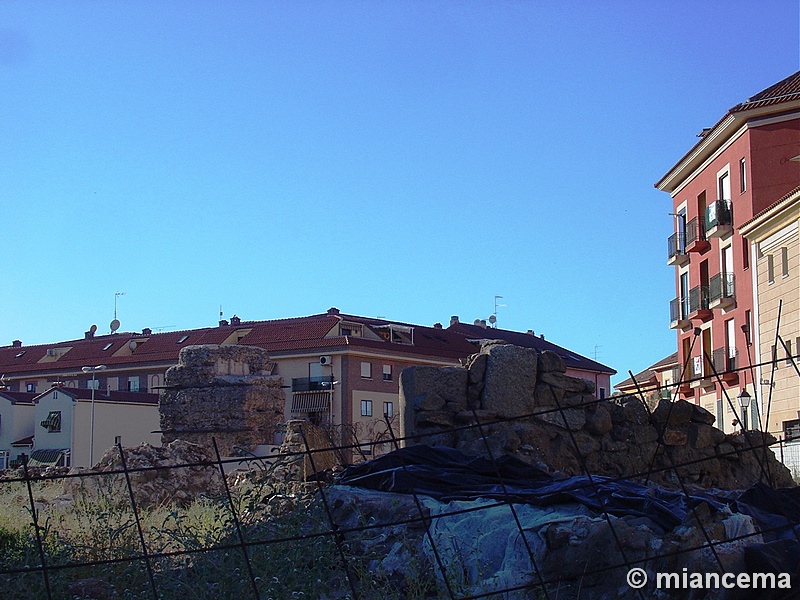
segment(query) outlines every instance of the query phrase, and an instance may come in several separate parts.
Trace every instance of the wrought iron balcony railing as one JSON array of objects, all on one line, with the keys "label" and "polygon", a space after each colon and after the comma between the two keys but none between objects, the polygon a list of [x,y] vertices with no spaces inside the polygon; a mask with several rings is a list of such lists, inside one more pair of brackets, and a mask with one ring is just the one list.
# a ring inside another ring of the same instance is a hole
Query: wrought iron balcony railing
[{"label": "wrought iron balcony railing", "polygon": [[296,378],[292,378],[292,392],[325,391],[332,391],[334,380],[333,376],[316,376],[318,377]]},{"label": "wrought iron balcony railing", "polygon": [[724,299],[733,299],[735,296],[735,278],[733,274],[729,273],[719,273],[719,274],[712,276],[709,283],[710,302],[713,302]]},{"label": "wrought iron balcony railing", "polygon": [[701,310],[709,310],[709,286],[696,286],[689,291],[689,313],[691,314]]}]

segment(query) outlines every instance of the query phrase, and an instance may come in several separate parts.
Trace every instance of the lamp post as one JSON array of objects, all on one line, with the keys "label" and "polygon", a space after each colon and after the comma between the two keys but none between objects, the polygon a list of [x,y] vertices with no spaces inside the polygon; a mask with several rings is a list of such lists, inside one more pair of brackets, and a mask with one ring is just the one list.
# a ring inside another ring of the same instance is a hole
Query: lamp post
[{"label": "lamp post", "polygon": [[96,372],[105,370],[107,365],[99,365],[95,366],[85,366],[81,368],[84,373],[92,373],[91,400],[90,434],[89,465],[90,469],[93,465],[94,426],[95,414],[95,404]]},{"label": "lamp post", "polygon": [[743,432],[747,430],[748,425],[747,420],[747,412],[750,404],[751,398],[745,387],[740,393],[737,398],[740,406],[742,410],[742,418]]}]

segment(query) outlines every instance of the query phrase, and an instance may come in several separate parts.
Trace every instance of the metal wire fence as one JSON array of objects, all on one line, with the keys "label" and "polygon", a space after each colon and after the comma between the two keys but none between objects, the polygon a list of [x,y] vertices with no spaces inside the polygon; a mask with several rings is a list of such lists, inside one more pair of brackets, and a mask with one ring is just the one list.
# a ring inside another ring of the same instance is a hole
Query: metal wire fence
[{"label": "metal wire fence", "polygon": [[[495,470],[501,495],[475,506],[450,505],[433,514],[422,493],[412,487],[413,511],[395,517],[346,527],[339,520],[329,484],[322,475],[332,452],[337,455],[357,450],[362,444],[326,445],[301,428],[302,448],[270,458],[248,457],[222,458],[214,440],[212,460],[193,463],[136,467],[128,465],[124,448],[117,446],[120,467],[105,472],[52,473],[35,471],[24,465],[19,475],[0,480],[0,495],[10,487],[26,507],[28,526],[18,526],[19,536],[0,523],[0,596],[11,598],[216,598],[407,598],[444,598],[463,600],[491,597],[549,598],[582,597],[578,580],[571,596],[562,592],[565,581],[558,575],[544,573],[542,549],[532,543],[532,531],[518,515],[520,509],[489,442],[488,427],[504,420],[488,423],[474,415],[473,421],[456,429],[476,431]],[[770,536],[786,538],[800,547],[796,506],[784,504],[773,507],[780,525],[722,536],[708,524],[696,502],[687,502],[691,519],[700,534],[697,543],[642,555],[631,551],[622,538],[626,535],[600,487],[600,483],[634,480],[647,482],[657,468],[619,478],[597,477],[586,468],[586,455],[570,430],[566,430],[582,469],[584,493],[596,499],[595,513],[606,525],[612,562],[586,566],[580,577],[615,577],[638,568],[646,569],[681,554],[705,553],[723,574],[730,566],[717,550],[736,541],[746,545]],[[520,560],[528,566],[526,581],[505,587],[489,586],[484,590],[463,586],[449,563],[440,538],[433,534],[438,522],[453,517],[504,507],[518,535]],[[185,515],[172,509],[158,526],[153,526],[150,508],[142,507],[134,479],[138,475],[164,478],[169,469],[213,469],[223,491],[207,502],[215,507],[213,527],[190,526]],[[90,487],[101,488],[116,477],[110,497],[99,507],[86,505],[105,526],[95,545],[75,546],[56,525],[41,496],[47,486],[59,486],[76,479]],[[415,528],[430,551],[427,570],[420,570],[429,579],[395,585],[374,571],[375,557],[360,556],[354,540],[405,527]],[[232,466],[247,465],[251,473],[266,473],[275,463],[306,465],[290,472],[315,474],[313,483],[292,482],[309,493],[291,498],[282,487],[260,488],[255,496],[244,496],[226,474]],[[749,443],[749,448],[762,466],[762,481],[771,482],[762,458],[771,449],[787,463],[800,464],[798,445],[764,439]],[[680,475],[680,467],[719,457],[707,457],[665,466],[677,476],[679,493],[688,499],[694,493]],[[390,442],[395,448],[427,441],[422,433],[402,439],[393,429],[391,419],[385,419]],[[279,497],[291,505],[286,510],[259,512],[254,509]],[[648,591],[631,587],[621,597],[648,598]],[[550,411],[564,412],[564,406],[534,412],[516,418],[533,418]],[[651,411],[644,398],[648,390],[639,389],[640,401]],[[675,591],[671,597],[689,597],[685,591]],[[407,465],[401,469],[413,481]]]},{"label": "metal wire fence", "polygon": [[[311,560],[327,560],[324,571],[329,580],[320,584],[321,588],[335,588],[334,596],[320,593],[320,597],[392,597],[389,592],[364,584],[372,575],[353,549],[352,538],[399,527],[421,527],[432,556],[433,585],[418,597],[439,597],[463,600],[487,597],[528,597],[555,598],[563,580],[542,574],[541,558],[529,542],[531,533],[518,518],[517,505],[502,476],[487,437],[487,425],[477,418],[459,429],[475,429],[485,444],[486,455],[494,464],[502,492],[500,499],[473,507],[443,510],[434,515],[425,507],[423,495],[412,489],[416,515],[342,528],[331,505],[329,485],[318,477],[315,484],[317,501],[325,517],[316,521],[313,527],[281,528],[272,515],[258,525],[246,515],[225,473],[229,463],[263,463],[262,457],[222,459],[214,441],[214,459],[207,462],[151,467],[129,467],[122,447],[117,447],[121,468],[99,473],[50,474],[33,472],[24,466],[21,476],[4,478],[1,486],[23,486],[30,518],[29,555],[17,557],[6,539],[0,577],[0,590],[31,590],[30,598],[114,597],[108,586],[119,587],[126,584],[108,579],[111,572],[131,579],[131,571],[138,572],[138,584],[126,587],[124,597],[153,599],[179,597],[184,586],[201,577],[197,570],[208,566],[207,556],[213,555],[222,574],[213,581],[203,580],[210,597],[225,597],[222,590],[234,584],[224,582],[225,574],[237,581],[236,596],[259,598],[278,597],[270,587],[276,577],[271,575],[268,548],[284,553],[287,547],[318,542]],[[216,503],[226,512],[226,534],[203,543],[196,541],[179,548],[153,544],[131,479],[134,474],[187,467],[209,468],[216,470],[225,491]],[[478,593],[466,592],[458,585],[431,529],[437,520],[507,506],[508,517],[515,525],[531,573],[527,583]],[[58,484],[71,479],[116,477],[124,479],[123,491],[117,489],[115,501],[130,511],[126,529],[130,543],[124,550],[111,547],[95,552],[65,552],[53,537],[42,503],[36,497],[42,484]],[[606,508],[595,477],[584,468],[586,493],[595,495],[600,509],[596,512],[604,521],[620,561],[584,570],[583,577],[628,571],[674,556],[676,552],[652,553],[645,559],[631,554],[621,539],[618,519]],[[706,551],[712,555],[721,573],[726,567],[716,548],[736,540],[743,543],[771,532],[760,530],[722,539],[707,529],[700,514],[692,515],[702,534],[702,543],[679,550],[683,553]],[[314,459],[331,454],[331,448],[311,447],[306,433],[301,429],[303,446],[299,452],[281,454],[281,460],[308,462],[312,473],[318,473]],[[797,538],[795,514],[785,510],[783,526],[770,533],[785,533]],[[416,435],[414,440],[399,438],[387,418],[387,428],[394,446],[424,442],[424,437]],[[354,450],[358,443],[332,448],[337,452]],[[396,589],[397,597],[411,597],[408,587]],[[681,492],[689,498],[689,488],[679,479]],[[628,597],[645,597],[643,592],[631,589]],[[758,454],[767,448],[754,444],[749,450]],[[585,459],[577,443],[573,450]],[[653,473],[640,473],[631,477],[647,477]],[[677,474],[679,465],[669,465]],[[776,505],[779,514],[784,508]],[[308,569],[318,575],[320,570]]]}]

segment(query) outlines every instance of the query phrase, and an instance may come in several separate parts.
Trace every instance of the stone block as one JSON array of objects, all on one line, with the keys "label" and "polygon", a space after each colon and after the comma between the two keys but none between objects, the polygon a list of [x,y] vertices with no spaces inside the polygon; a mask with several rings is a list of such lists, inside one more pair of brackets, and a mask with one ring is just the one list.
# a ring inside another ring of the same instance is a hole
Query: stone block
[{"label": "stone block", "polygon": [[582,429],[586,423],[586,414],[584,410],[567,408],[562,410],[551,411],[537,415],[538,419],[565,429],[576,431]]},{"label": "stone block", "polygon": [[562,402],[566,392],[561,388],[554,387],[541,382],[536,385],[535,392],[535,405],[538,407],[550,407],[563,406]]},{"label": "stone block", "polygon": [[686,432],[681,430],[667,428],[664,432],[662,438],[664,446],[685,446],[688,442],[688,436]]},{"label": "stone block", "polygon": [[535,409],[535,393],[537,378],[538,355],[535,350],[504,344],[497,344],[489,347],[487,351],[488,357],[485,378],[485,385],[482,395],[482,409],[496,412],[503,417],[515,417],[532,413]]},{"label": "stone block", "polygon": [[563,360],[559,355],[552,351],[546,350],[539,354],[539,373],[553,372],[566,373],[566,368]]},{"label": "stone block", "polygon": [[586,430],[594,435],[601,436],[611,431],[613,425],[612,422],[610,413],[604,405],[600,404],[595,406],[594,410],[587,412],[586,425]]},{"label": "stone block", "polygon": [[483,382],[485,375],[488,362],[488,354],[477,354],[470,357],[467,364],[469,375],[469,383],[473,384]]},{"label": "stone block", "polygon": [[586,380],[568,376],[563,373],[557,372],[547,372],[541,374],[540,381],[569,393],[582,393],[587,391]]}]

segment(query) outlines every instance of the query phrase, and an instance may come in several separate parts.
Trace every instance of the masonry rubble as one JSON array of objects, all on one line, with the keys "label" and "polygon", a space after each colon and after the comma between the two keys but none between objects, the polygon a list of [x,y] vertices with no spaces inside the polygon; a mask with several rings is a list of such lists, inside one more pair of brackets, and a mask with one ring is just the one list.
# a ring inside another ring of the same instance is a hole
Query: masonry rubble
[{"label": "masonry rubble", "polygon": [[[686,484],[705,488],[744,489],[759,481],[769,481],[774,487],[794,486],[791,474],[767,446],[777,441],[768,433],[752,431],[727,434],[713,426],[716,417],[701,407],[684,400],[673,402],[662,400],[652,408],[633,395],[597,400],[593,382],[568,376],[562,358],[550,351],[540,352],[499,342],[487,342],[460,367],[415,366],[401,372],[400,380],[403,438],[412,438],[406,444],[419,443],[452,447],[469,454],[484,456],[510,454],[547,470],[572,475],[588,473],[654,483],[673,489]],[[480,421],[481,427],[465,427]]]},{"label": "masonry rubble", "polygon": [[283,419],[285,400],[281,377],[273,375],[274,366],[265,350],[261,348],[235,345],[203,345],[185,347],[180,351],[178,364],[168,369],[165,378],[165,390],[160,399],[159,408],[163,444],[179,439],[199,444],[208,449],[213,449],[212,437],[216,440],[221,456],[229,456],[252,452],[257,445],[273,443],[277,426]]},{"label": "masonry rubble", "polygon": [[159,447],[144,443],[138,446],[124,449],[125,459],[124,467],[118,448],[113,447],[106,450],[99,462],[91,469],[76,467],[69,471],[69,475],[85,475],[81,477],[69,477],[64,479],[64,495],[73,499],[83,497],[96,500],[103,497],[112,499],[116,502],[127,502],[129,495],[124,470],[130,479],[130,487],[138,507],[147,508],[170,504],[185,506],[202,496],[220,497],[225,493],[219,468],[207,450],[200,446],[183,440],[175,440]]}]

